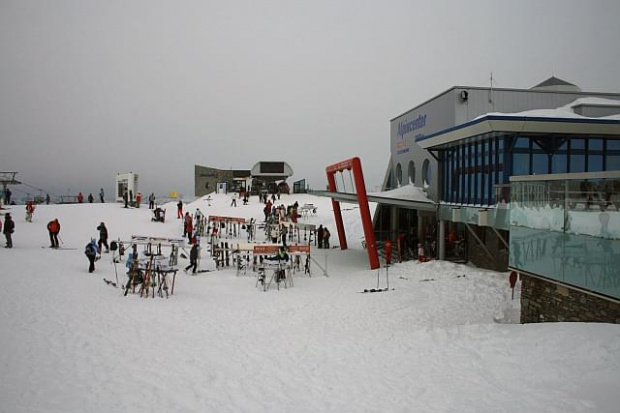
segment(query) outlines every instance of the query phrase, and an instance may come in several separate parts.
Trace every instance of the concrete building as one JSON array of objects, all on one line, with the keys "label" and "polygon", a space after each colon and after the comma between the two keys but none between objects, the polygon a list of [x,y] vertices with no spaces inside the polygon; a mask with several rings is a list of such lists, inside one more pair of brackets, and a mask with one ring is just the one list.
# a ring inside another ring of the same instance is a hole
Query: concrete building
[{"label": "concrete building", "polygon": [[213,192],[222,192],[224,193],[250,190],[253,196],[262,190],[272,193],[278,191],[278,185],[283,188],[287,178],[293,175],[293,170],[286,162],[262,161],[256,163],[251,170],[224,170],[205,166],[195,165],[195,196],[203,196]]},{"label": "concrete building", "polygon": [[203,196],[213,192],[222,193],[245,191],[249,184],[250,174],[250,170],[232,170],[234,169],[225,170],[197,165],[195,165],[195,196]]},{"label": "concrete building", "polygon": [[116,180],[115,193],[115,197],[117,202],[123,202],[124,198],[124,194],[127,193],[130,202],[132,201],[140,189],[138,185],[139,181],[139,175],[130,171],[129,173],[117,173]]}]

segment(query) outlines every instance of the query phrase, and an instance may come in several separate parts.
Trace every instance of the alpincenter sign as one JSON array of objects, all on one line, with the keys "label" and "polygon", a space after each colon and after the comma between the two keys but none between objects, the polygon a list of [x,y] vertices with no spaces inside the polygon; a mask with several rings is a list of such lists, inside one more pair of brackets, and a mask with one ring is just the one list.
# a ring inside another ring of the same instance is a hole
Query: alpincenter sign
[{"label": "alpincenter sign", "polygon": [[417,117],[410,121],[399,122],[398,127],[398,136],[401,140],[406,135],[424,127],[426,124],[426,119],[427,115],[420,115]]}]

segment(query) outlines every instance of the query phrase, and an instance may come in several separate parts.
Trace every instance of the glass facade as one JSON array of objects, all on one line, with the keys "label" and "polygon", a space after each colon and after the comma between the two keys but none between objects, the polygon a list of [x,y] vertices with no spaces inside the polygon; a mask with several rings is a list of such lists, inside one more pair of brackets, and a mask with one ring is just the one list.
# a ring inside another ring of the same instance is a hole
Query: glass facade
[{"label": "glass facade", "polygon": [[513,182],[511,186],[510,229],[510,267],[615,298],[620,298],[620,178],[595,179]]},{"label": "glass facade", "polygon": [[581,172],[594,172],[620,170],[620,139],[615,139],[595,136],[583,137],[570,137],[550,135],[541,136],[535,135],[508,135],[497,132],[474,137],[450,147],[438,149],[441,184],[441,201],[451,203],[467,205],[493,205],[497,204],[495,186],[508,184],[509,176],[534,175]]}]

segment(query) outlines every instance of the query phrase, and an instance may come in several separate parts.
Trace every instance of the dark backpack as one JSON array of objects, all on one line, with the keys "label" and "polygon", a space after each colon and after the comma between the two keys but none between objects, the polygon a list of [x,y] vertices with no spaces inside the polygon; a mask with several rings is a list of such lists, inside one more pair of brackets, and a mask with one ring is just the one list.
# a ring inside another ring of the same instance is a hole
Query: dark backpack
[{"label": "dark backpack", "polygon": [[88,257],[95,256],[96,254],[95,249],[92,243],[88,243],[85,247],[85,253]]}]

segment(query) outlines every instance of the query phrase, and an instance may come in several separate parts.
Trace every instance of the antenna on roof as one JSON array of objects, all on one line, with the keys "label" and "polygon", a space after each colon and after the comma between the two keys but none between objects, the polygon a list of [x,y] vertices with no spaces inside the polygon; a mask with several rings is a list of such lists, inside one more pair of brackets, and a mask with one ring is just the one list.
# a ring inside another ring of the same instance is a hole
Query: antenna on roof
[{"label": "antenna on roof", "polygon": [[490,76],[490,87],[489,92],[488,101],[491,105],[493,110],[494,110],[493,91],[493,83],[494,81],[493,74],[491,71]]}]

